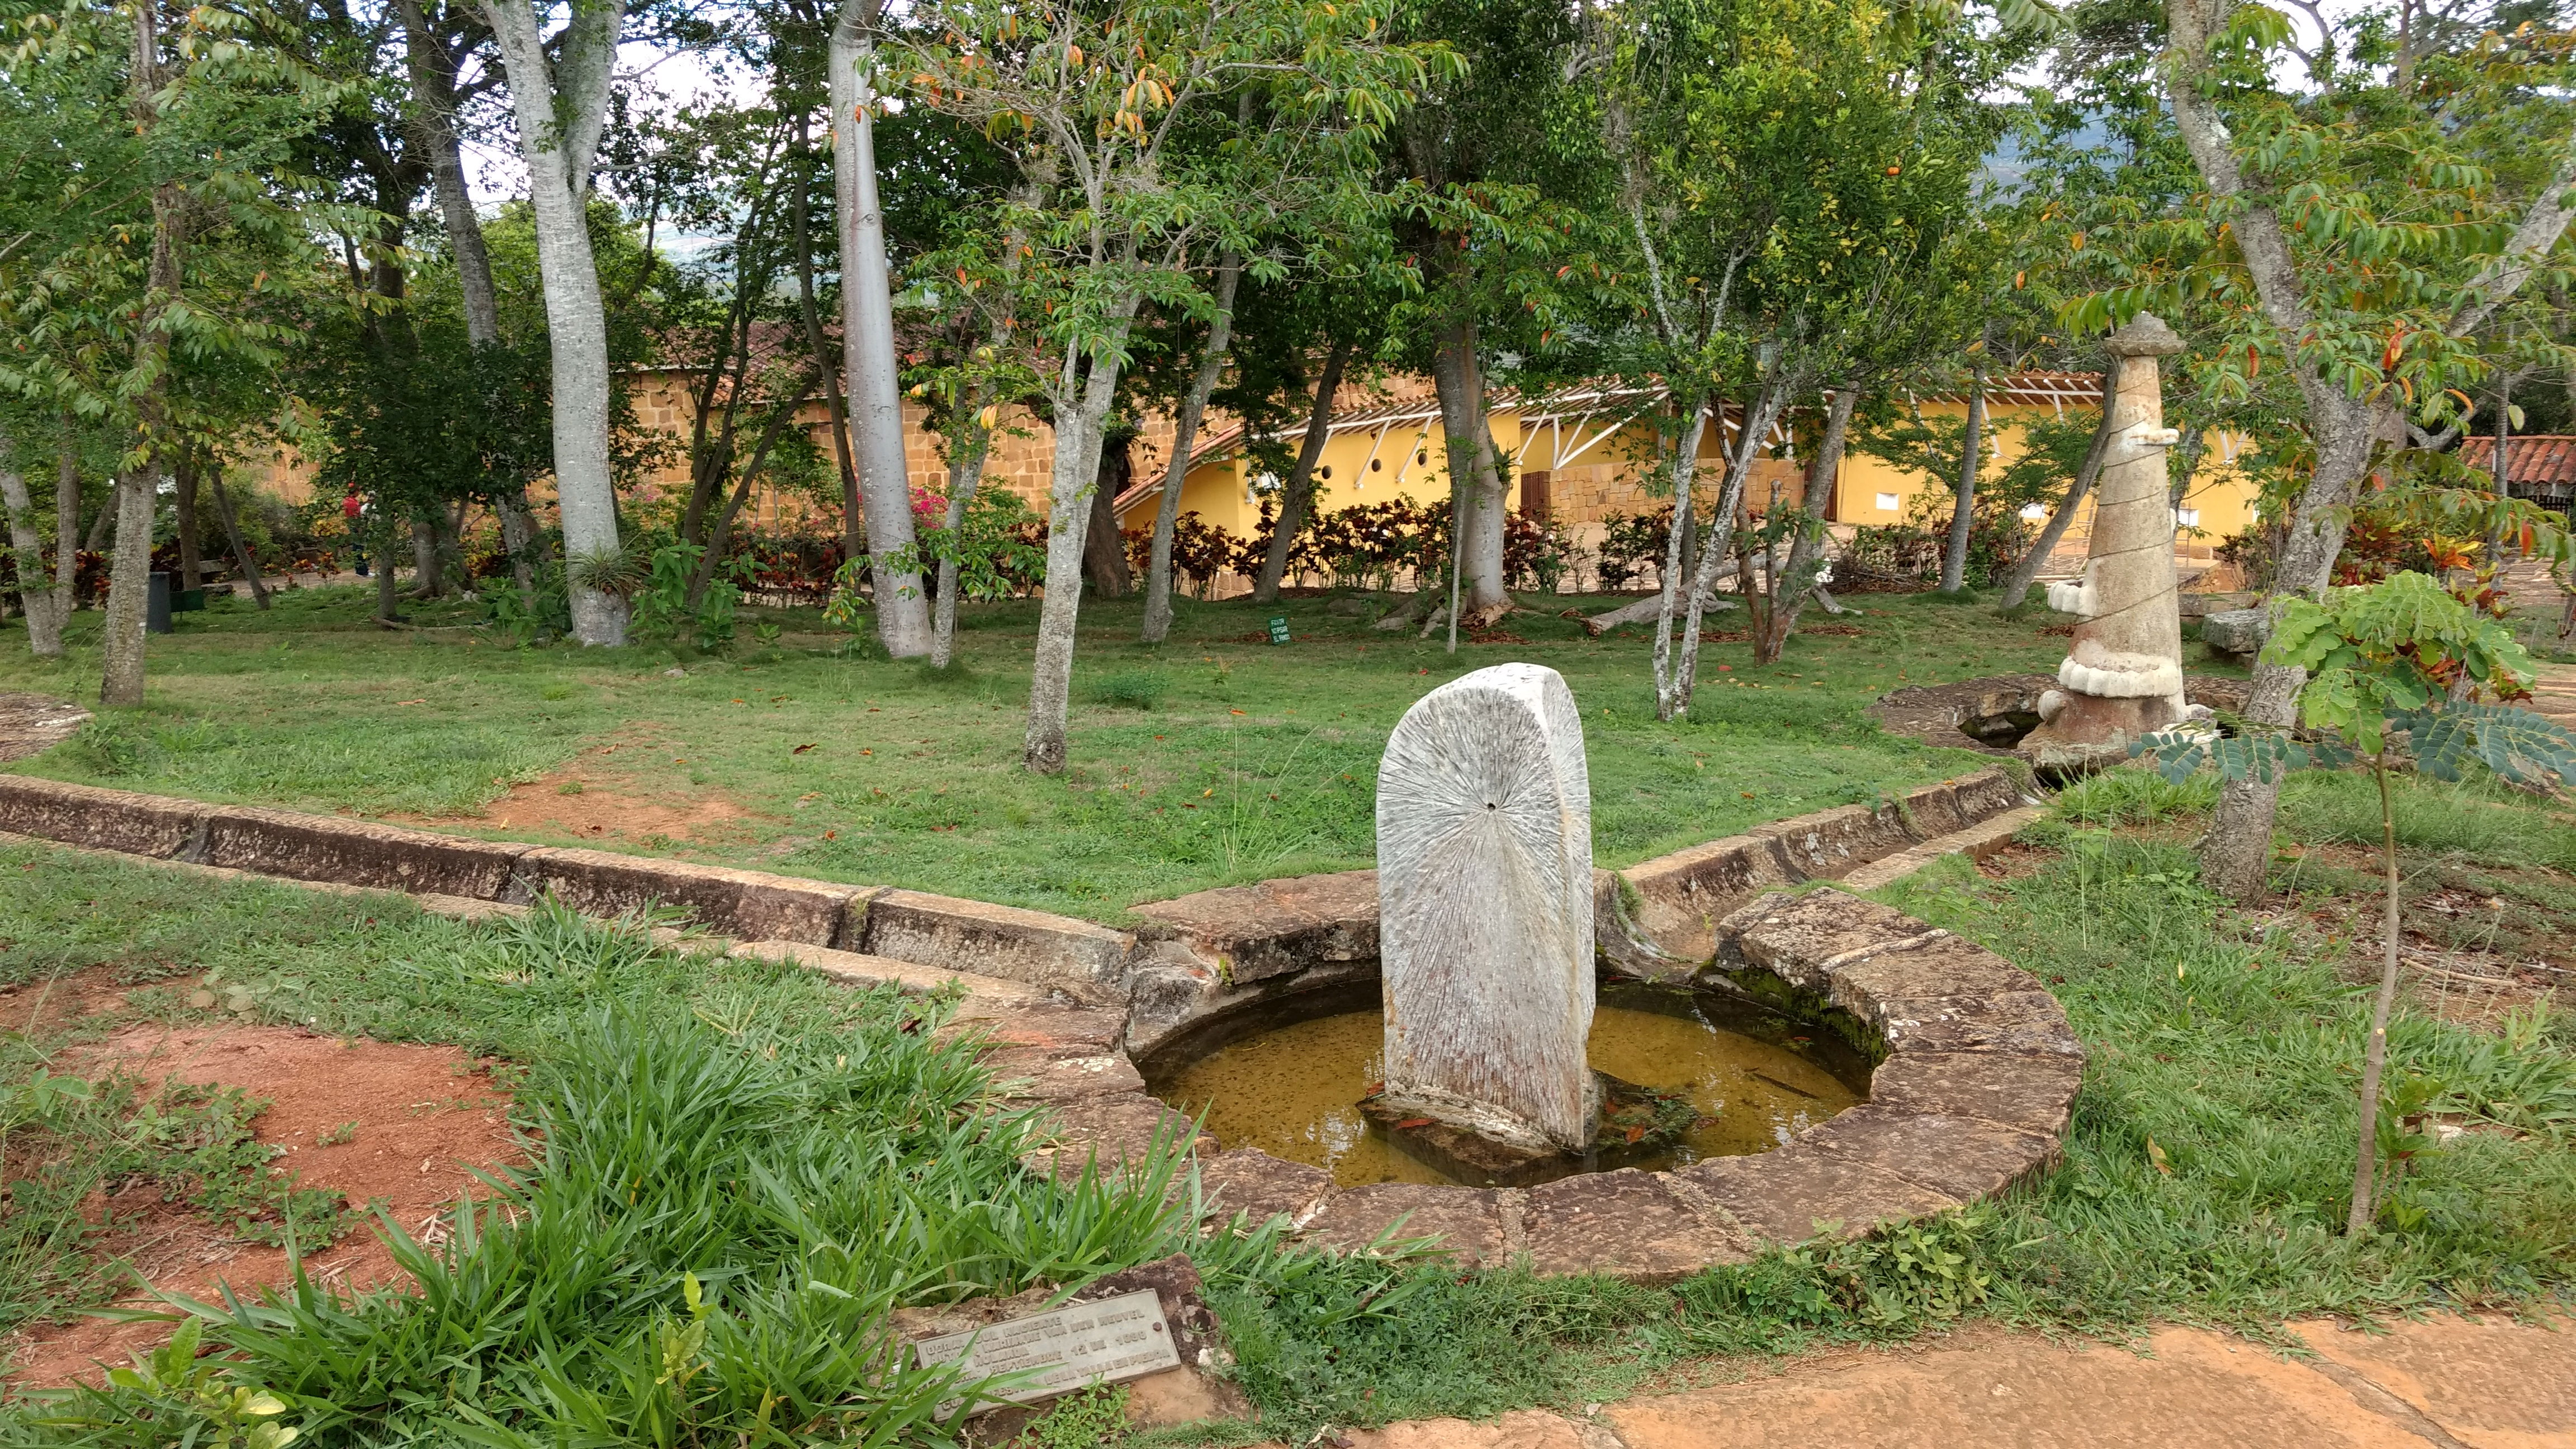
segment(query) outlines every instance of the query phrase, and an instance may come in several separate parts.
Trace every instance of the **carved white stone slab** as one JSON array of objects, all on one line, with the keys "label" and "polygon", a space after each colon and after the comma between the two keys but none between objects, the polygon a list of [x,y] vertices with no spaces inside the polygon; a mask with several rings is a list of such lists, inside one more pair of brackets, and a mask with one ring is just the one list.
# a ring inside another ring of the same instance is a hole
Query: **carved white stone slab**
[{"label": "carved white stone slab", "polygon": [[1540,665],[1506,664],[1477,671],[1432,691],[1410,709],[1391,735],[1381,763],[1376,801],[1387,1101],[1498,1140],[1532,1148],[1582,1148],[1592,1137],[1598,1095],[1584,1053],[1594,1008],[1594,937],[1589,792],[1579,712],[1561,675]]},{"label": "carved white stone slab", "polygon": [[1015,1403],[1038,1402],[1093,1385],[1122,1382],[1181,1365],[1157,1292],[1145,1289],[983,1327],[920,1340],[916,1345],[919,1364],[926,1367],[963,1360],[962,1377],[969,1381],[1020,1370],[1036,1371],[995,1391],[996,1398]]}]

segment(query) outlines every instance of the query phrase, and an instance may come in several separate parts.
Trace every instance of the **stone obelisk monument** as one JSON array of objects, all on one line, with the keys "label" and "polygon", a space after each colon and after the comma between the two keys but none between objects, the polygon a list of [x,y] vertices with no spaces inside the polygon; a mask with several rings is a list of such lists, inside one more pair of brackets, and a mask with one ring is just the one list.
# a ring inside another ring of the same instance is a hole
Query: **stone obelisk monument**
[{"label": "stone obelisk monument", "polygon": [[1578,710],[1561,675],[1540,665],[1505,664],[1477,671],[1430,692],[1407,712],[1391,735],[1381,763],[1376,801],[1385,1029],[1383,1104],[1516,1148],[1579,1151],[1594,1137],[1600,1092],[1584,1054],[1594,1010],[1594,931],[1588,779]]},{"label": "stone obelisk monument", "polygon": [[2159,358],[2181,351],[2182,340],[2159,318],[2142,312],[2105,342],[2118,367],[2114,429],[2097,486],[2087,565],[2081,583],[2050,585],[2050,607],[2081,616],[2069,655],[2058,670],[2059,688],[2045,693],[2038,704],[2043,723],[2021,742],[2020,750],[2037,765],[2079,769],[2124,754],[2131,739],[2171,726],[2186,715],[2167,455],[2178,434],[2163,425]]}]

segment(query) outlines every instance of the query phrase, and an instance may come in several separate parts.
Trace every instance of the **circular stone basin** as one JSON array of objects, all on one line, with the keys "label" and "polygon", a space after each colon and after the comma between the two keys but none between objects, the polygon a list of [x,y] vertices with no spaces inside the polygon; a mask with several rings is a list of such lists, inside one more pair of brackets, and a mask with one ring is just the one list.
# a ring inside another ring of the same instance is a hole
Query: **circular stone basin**
[{"label": "circular stone basin", "polygon": [[[1632,1084],[1685,1094],[1702,1117],[1670,1150],[1620,1163],[1660,1171],[1708,1158],[1763,1152],[1864,1099],[1872,1062],[1827,1029],[1792,1021],[1734,997],[1704,991],[1622,984],[1602,987],[1587,1047],[1591,1067]],[[1205,1112],[1204,1128],[1226,1149],[1247,1147],[1326,1169],[1343,1188],[1385,1182],[1441,1184],[1457,1181],[1408,1154],[1362,1116],[1357,1103],[1382,1077],[1382,1011],[1371,1007],[1316,1016],[1238,1040],[1170,1071],[1150,1084],[1156,1096],[1188,1113]]]}]

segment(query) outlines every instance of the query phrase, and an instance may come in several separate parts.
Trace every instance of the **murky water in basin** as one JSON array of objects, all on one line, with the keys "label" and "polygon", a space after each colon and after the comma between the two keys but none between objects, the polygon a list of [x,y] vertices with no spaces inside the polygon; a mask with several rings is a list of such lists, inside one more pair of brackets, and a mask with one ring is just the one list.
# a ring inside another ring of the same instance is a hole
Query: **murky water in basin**
[{"label": "murky water in basin", "polygon": [[[1638,1164],[1659,1169],[1711,1157],[1764,1151],[1861,1100],[1869,1071],[1866,1060],[1826,1032],[1679,992],[1604,990],[1587,1047],[1592,1067],[1633,1083],[1687,1093],[1709,1124],[1693,1129],[1668,1157]],[[1439,1183],[1449,1180],[1389,1144],[1358,1112],[1356,1102],[1382,1075],[1382,1016],[1373,1009],[1319,1017],[1233,1043],[1153,1083],[1158,1095],[1184,1111],[1206,1111],[1206,1128],[1227,1148],[1254,1146],[1281,1158],[1326,1167],[1344,1187],[1377,1182]]]}]

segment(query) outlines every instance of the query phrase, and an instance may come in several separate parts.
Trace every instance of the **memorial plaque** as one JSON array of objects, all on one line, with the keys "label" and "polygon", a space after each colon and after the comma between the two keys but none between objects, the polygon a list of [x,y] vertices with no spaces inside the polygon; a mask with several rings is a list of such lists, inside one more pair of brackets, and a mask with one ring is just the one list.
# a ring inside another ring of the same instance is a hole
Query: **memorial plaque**
[{"label": "memorial plaque", "polygon": [[1146,1289],[919,1341],[915,1347],[922,1367],[958,1362],[965,1382],[1021,1370],[1035,1370],[995,1389],[993,1398],[1010,1403],[1034,1403],[1098,1384],[1122,1382],[1182,1365],[1157,1292]]}]

